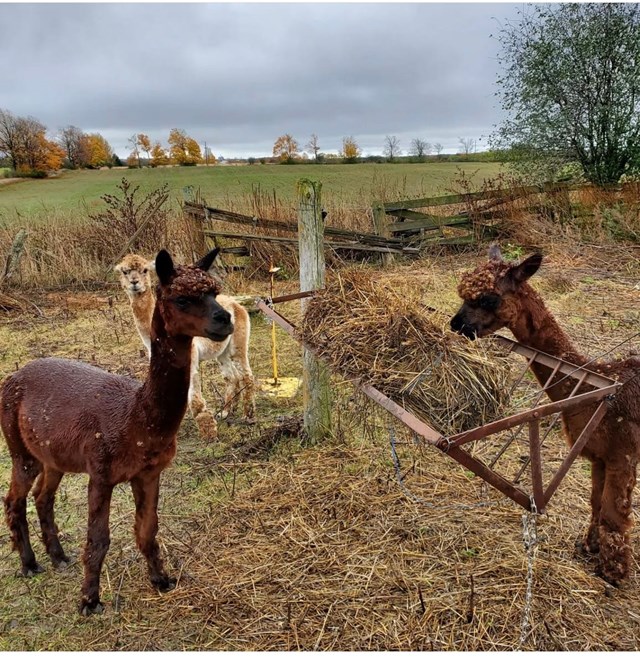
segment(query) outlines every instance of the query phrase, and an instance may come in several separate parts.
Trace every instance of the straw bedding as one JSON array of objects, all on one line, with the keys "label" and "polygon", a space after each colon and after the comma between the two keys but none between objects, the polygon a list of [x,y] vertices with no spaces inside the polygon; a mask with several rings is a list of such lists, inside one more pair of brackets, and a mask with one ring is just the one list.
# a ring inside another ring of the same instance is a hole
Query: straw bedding
[{"label": "straw bedding", "polygon": [[300,328],[300,337],[313,346],[321,357],[342,373],[369,383],[442,433],[448,435],[476,427],[497,418],[508,401],[509,361],[503,349],[490,340],[472,342],[451,332],[446,324],[429,312],[417,288],[398,291],[387,282],[373,278],[370,273],[353,270],[341,274],[323,291],[314,296],[308,303]]}]

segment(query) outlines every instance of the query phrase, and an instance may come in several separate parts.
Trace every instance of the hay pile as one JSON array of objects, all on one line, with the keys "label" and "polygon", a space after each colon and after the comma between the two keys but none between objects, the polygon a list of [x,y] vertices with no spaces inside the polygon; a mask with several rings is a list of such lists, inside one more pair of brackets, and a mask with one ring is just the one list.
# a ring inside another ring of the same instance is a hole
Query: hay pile
[{"label": "hay pile", "polygon": [[508,401],[509,362],[504,349],[489,340],[472,342],[451,332],[445,322],[436,318],[426,308],[425,300],[415,288],[400,291],[362,271],[354,270],[342,274],[309,302],[299,329],[301,338],[316,348],[321,357],[342,373],[369,383],[442,433],[448,435],[476,427],[497,418]]}]

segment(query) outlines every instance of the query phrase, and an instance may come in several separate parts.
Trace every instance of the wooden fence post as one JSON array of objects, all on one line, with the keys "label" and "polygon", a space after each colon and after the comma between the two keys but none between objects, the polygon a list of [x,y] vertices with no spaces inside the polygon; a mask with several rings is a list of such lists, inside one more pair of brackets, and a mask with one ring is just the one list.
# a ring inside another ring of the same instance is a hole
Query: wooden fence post
[{"label": "wooden fence post", "polygon": [[[376,234],[382,237],[390,237],[390,232],[388,226],[388,221],[383,203],[380,203],[373,206],[372,210],[373,212],[373,219],[375,231]],[[385,267],[393,263],[395,257],[390,253],[381,253],[381,259],[382,265]]]},{"label": "wooden fence post", "polygon": [[[297,191],[299,203],[298,226],[300,269],[300,292],[322,288],[325,281],[324,238],[324,224],[321,213],[321,183],[302,179],[297,182]],[[303,380],[304,426],[310,441],[315,443],[331,434],[331,412],[330,373],[326,366],[307,350],[303,349]],[[301,301],[303,313],[308,300],[305,299]]]}]

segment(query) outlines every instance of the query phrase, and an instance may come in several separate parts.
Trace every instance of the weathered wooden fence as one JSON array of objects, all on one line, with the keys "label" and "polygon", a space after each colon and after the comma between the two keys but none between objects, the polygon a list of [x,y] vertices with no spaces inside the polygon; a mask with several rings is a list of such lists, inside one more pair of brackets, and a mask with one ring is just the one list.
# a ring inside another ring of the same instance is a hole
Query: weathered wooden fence
[{"label": "weathered wooden fence", "polygon": [[[563,208],[571,215],[570,191],[586,186],[557,183],[547,183],[542,185],[513,187],[508,189],[488,189],[481,191],[404,200],[374,204],[371,208],[374,232],[361,232],[325,225],[324,248],[366,256],[379,255],[386,265],[396,256],[418,256],[428,247],[445,245],[462,246],[495,237],[502,225],[505,210],[515,201],[545,193],[557,208]],[[204,248],[204,240],[208,238],[225,253],[245,256],[251,253],[251,243],[259,242],[293,246],[298,245],[298,227],[296,223],[245,215],[227,210],[208,206],[198,196],[184,202],[184,210],[192,225],[197,227]],[[235,230],[219,228],[220,223],[242,227]],[[230,245],[229,241],[243,241],[245,245]]]}]

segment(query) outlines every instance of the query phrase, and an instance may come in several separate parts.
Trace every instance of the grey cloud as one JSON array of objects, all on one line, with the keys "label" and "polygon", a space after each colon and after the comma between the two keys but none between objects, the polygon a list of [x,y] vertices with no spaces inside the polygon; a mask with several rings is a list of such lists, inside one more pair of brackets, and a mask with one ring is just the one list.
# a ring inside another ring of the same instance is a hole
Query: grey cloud
[{"label": "grey cloud", "polygon": [[401,134],[407,143],[416,136],[456,149],[459,135],[477,138],[488,133],[500,117],[493,95],[497,70],[495,41],[488,36],[497,29],[496,21],[515,15],[515,5],[503,4],[0,4],[0,61],[12,63],[0,68],[0,107],[39,118],[52,132],[67,124],[102,133],[122,156],[127,153],[126,136],[141,131],[165,143],[170,129],[177,126],[226,156],[269,153],[276,137],[288,131],[304,145],[313,131],[325,150],[338,150],[343,135],[353,135],[366,152],[381,152],[385,134]]}]

